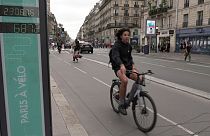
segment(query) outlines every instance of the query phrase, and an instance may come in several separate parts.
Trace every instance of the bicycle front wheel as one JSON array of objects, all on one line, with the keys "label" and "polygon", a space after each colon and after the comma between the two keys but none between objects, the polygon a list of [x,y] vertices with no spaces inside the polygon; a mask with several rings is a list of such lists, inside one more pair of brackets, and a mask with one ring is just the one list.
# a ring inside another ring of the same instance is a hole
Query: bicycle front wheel
[{"label": "bicycle front wheel", "polygon": [[110,90],[110,99],[113,110],[117,113],[119,113],[119,108],[118,110],[119,104],[119,89],[120,83],[116,82],[117,83],[113,83]]},{"label": "bicycle front wheel", "polygon": [[136,98],[137,99],[133,102],[132,107],[133,116],[136,124],[139,130],[146,133],[147,132],[151,131],[154,127],[156,123],[157,119],[157,113],[155,104],[153,100],[150,95],[145,92],[141,92],[141,93],[140,97]]}]

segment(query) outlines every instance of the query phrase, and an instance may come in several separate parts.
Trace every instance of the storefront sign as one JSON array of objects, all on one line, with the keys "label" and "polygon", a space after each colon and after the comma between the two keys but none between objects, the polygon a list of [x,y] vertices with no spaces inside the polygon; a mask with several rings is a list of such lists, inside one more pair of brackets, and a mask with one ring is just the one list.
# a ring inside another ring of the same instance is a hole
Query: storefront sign
[{"label": "storefront sign", "polygon": [[[1,12],[0,13],[0,41],[2,69],[3,83],[4,88],[1,90],[4,95],[5,104],[6,120],[7,130],[5,130],[8,136],[46,136],[45,127],[44,98],[43,95],[44,93],[43,86],[42,61],[41,48],[40,20],[40,13],[39,0],[1,0],[0,3]],[[45,14],[45,10],[42,10]]]}]

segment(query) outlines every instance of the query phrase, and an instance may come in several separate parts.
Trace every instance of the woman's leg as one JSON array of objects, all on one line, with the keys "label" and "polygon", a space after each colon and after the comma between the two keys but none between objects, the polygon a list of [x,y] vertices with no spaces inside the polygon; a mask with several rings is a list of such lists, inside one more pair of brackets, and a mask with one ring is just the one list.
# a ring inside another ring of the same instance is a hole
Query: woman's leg
[{"label": "woman's leg", "polygon": [[120,87],[120,98],[125,99],[127,86],[128,82],[128,79],[124,73],[122,73],[119,69],[117,72],[117,76],[118,76],[121,82]]},{"label": "woman's leg", "polygon": [[117,72],[117,75],[121,82],[119,92],[120,99],[119,110],[121,114],[126,115],[127,115],[127,112],[125,106],[125,101],[126,91],[127,87],[128,79],[124,73],[122,73],[119,69]]}]

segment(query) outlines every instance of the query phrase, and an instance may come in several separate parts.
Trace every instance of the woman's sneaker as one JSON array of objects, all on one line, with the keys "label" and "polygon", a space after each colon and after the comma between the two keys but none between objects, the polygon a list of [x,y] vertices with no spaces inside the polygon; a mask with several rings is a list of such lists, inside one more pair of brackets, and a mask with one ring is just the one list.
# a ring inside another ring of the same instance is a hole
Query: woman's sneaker
[{"label": "woman's sneaker", "polygon": [[121,114],[123,115],[127,115],[127,111],[124,104],[123,105],[119,105],[118,109]]},{"label": "woman's sneaker", "polygon": [[124,98],[120,98],[120,103],[118,109],[121,114],[126,115],[127,115],[127,113],[125,103],[125,99]]}]

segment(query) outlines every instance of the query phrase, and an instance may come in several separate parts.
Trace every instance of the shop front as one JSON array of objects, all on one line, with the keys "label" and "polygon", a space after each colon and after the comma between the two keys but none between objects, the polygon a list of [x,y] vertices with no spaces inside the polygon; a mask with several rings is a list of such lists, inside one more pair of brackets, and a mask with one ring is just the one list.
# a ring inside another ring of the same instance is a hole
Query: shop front
[{"label": "shop front", "polygon": [[162,52],[174,52],[175,50],[175,37],[174,30],[160,30],[160,34],[157,36],[158,50]]},{"label": "shop front", "polygon": [[191,43],[192,47],[192,53],[207,54],[209,54],[210,56],[210,28],[208,27],[204,27],[206,28],[197,28],[187,29],[183,29],[177,30],[176,35],[177,36],[176,43],[176,52],[181,52],[180,46],[182,42],[189,41]]}]

